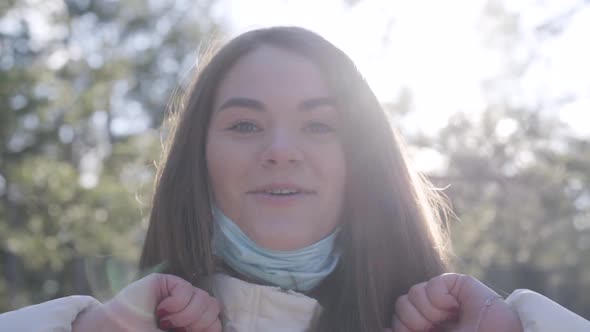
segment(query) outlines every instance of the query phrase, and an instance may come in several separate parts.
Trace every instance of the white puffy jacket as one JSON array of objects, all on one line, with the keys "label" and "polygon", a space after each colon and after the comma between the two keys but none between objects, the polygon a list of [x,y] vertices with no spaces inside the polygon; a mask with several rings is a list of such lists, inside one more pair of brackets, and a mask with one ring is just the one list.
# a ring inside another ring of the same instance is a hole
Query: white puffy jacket
[{"label": "white puffy jacket", "polygon": [[[219,274],[214,277],[215,281],[214,293],[222,304],[222,318],[224,325],[224,332],[303,332],[312,320],[321,310],[319,303],[314,299],[293,291],[284,291],[276,287],[256,285],[225,275]],[[70,296],[27,307],[0,315],[0,331],[39,332],[70,332],[72,323],[79,313],[100,303],[90,296]],[[560,331],[577,332],[590,332],[590,322],[586,320],[540,294],[527,290],[516,290],[506,300],[519,314],[525,332],[556,332]]]}]

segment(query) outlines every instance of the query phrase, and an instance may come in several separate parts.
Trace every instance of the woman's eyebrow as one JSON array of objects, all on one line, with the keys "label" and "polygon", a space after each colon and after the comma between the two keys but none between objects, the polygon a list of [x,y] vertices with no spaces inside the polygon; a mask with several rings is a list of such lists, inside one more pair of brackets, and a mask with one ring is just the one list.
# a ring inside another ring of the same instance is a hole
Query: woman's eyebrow
[{"label": "woman's eyebrow", "polygon": [[313,109],[319,107],[326,106],[330,106],[336,108],[337,104],[336,100],[334,98],[330,97],[316,97],[314,98],[308,99],[303,101],[299,104],[298,109],[304,111]]},{"label": "woman's eyebrow", "polygon": [[[238,107],[251,109],[257,111],[265,111],[266,109],[265,105],[260,101],[255,99],[243,97],[233,97],[226,100],[218,109],[218,111],[229,108],[234,107]],[[329,106],[336,107],[337,102],[334,98],[330,97],[315,97],[313,98],[307,99],[299,103],[298,108],[299,110],[306,111],[316,108],[324,106]]]},{"label": "woman's eyebrow", "polygon": [[247,108],[258,111],[264,111],[265,107],[263,103],[255,99],[248,98],[242,97],[233,97],[226,100],[217,110],[220,111],[227,108],[234,107],[238,107]]}]

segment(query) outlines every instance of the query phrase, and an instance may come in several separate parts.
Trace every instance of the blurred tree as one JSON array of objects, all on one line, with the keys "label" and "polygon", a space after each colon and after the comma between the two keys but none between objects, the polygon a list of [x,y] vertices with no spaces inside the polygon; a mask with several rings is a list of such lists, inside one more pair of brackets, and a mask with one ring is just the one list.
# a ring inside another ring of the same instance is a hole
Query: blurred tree
[{"label": "blurred tree", "polygon": [[[453,238],[459,270],[477,276],[501,292],[509,292],[518,288],[532,289],[544,294],[585,317],[590,319],[590,301],[586,295],[590,292],[590,133],[576,133],[559,118],[559,111],[566,104],[574,102],[581,97],[573,93],[538,95],[531,101],[527,99],[526,84],[522,82],[527,73],[545,59],[541,51],[544,44],[562,33],[570,20],[590,2],[578,1],[554,14],[548,15],[531,29],[522,23],[521,9],[509,10],[506,0],[489,0],[481,19],[481,28],[490,52],[498,52],[503,62],[503,69],[484,83],[482,91],[486,97],[487,107],[485,111],[460,113],[451,118],[445,128],[436,134],[411,134],[409,139],[420,151],[436,155],[444,165],[429,175],[438,187],[446,187],[459,221],[452,225]],[[395,117],[403,123],[404,112],[396,112]],[[551,89],[551,82],[547,76],[547,86]],[[394,112],[400,105],[393,105]]]},{"label": "blurred tree", "polygon": [[545,118],[537,112],[489,110],[474,120],[463,114],[454,116],[444,130],[434,138],[422,138],[414,141],[429,149],[441,152],[448,164],[443,174],[434,174],[430,177],[439,187],[449,186],[446,191],[452,202],[459,221],[453,224],[453,238],[459,270],[478,276],[499,290],[508,292],[518,288],[527,288],[541,292],[586,317],[590,317],[587,292],[590,288],[590,174],[590,143],[585,139],[568,135],[568,130],[551,118]]},{"label": "blurred tree", "polygon": [[0,311],[69,294],[93,293],[108,296],[110,290],[87,283],[105,277],[104,257],[113,257],[130,265],[136,264],[143,235],[147,208],[155,169],[153,164],[160,154],[160,137],[156,130],[161,124],[169,97],[193,68],[201,36],[215,34],[219,29],[210,16],[214,1],[141,1],[53,0],[49,1],[7,1],[0,5],[0,290]]}]

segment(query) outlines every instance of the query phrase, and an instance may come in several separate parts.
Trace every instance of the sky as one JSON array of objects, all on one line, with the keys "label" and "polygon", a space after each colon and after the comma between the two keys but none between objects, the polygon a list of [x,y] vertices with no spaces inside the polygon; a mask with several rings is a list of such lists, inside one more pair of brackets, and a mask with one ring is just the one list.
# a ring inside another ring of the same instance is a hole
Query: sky
[{"label": "sky", "polygon": [[[275,25],[298,25],[317,32],[340,48],[352,58],[381,102],[395,101],[403,87],[412,92],[414,112],[409,122],[422,132],[432,132],[444,126],[449,116],[455,112],[479,112],[487,106],[483,82],[502,73],[505,54],[498,48],[491,48],[482,29],[486,27],[482,15],[486,0],[463,0],[439,1],[427,0],[401,1],[389,0],[385,1],[365,0],[349,7],[343,0],[224,0],[221,13],[233,36],[257,28]],[[548,107],[548,111],[556,113],[560,119],[570,125],[575,134],[590,137],[590,64],[590,44],[587,40],[590,30],[590,10],[588,6],[573,17],[559,38],[539,40],[532,32],[541,22],[567,11],[576,2],[571,0],[523,1],[504,1],[508,10],[520,15],[519,26],[523,39],[514,56],[526,56],[526,47],[535,49],[540,59],[521,77],[514,98],[516,103],[533,107],[541,103],[548,105],[567,98],[574,100],[556,107]]]},{"label": "sky", "polygon": [[[450,115],[458,111],[475,113],[484,109],[489,103],[482,83],[505,72],[505,55],[500,48],[491,46],[484,28],[491,22],[483,20],[482,12],[488,2],[502,3],[507,10],[519,16],[517,29],[521,32],[522,39],[514,48],[514,58],[526,57],[529,50],[534,49],[539,58],[520,78],[515,86],[506,86],[515,104],[535,108],[541,103],[572,128],[572,134],[590,138],[590,56],[590,4],[577,11],[558,38],[546,38],[541,40],[534,34],[535,28],[550,18],[565,13],[582,0],[360,0],[352,6],[341,0],[217,0],[214,12],[215,18],[234,36],[251,29],[275,25],[298,25],[315,31],[339,47],[352,58],[381,102],[395,101],[404,88],[412,93],[413,111],[406,121],[406,127],[425,133],[432,133],[445,126]],[[61,1],[29,0],[36,5],[27,12],[33,35],[38,42],[64,32],[56,28],[51,29],[47,20],[41,13],[59,11]],[[48,60],[50,68],[59,68],[77,54],[64,54],[54,53]],[[192,0],[174,0],[178,4],[182,3],[198,12],[200,7],[192,5]],[[5,30],[11,25],[5,20],[0,30]],[[84,45],[85,49],[92,49],[93,45]],[[159,0],[149,0],[157,4]]]}]

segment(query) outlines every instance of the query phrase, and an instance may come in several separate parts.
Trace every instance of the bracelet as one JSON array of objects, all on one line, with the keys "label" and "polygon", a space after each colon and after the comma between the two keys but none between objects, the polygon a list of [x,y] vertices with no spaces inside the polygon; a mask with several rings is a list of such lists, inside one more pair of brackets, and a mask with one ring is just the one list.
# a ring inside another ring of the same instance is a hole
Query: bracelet
[{"label": "bracelet", "polygon": [[476,326],[475,327],[474,332],[479,332],[480,324],[487,308],[491,307],[493,305],[495,300],[503,299],[502,297],[496,294],[491,296],[484,301],[484,304],[480,311]]}]

